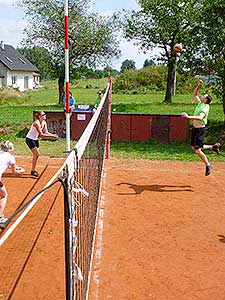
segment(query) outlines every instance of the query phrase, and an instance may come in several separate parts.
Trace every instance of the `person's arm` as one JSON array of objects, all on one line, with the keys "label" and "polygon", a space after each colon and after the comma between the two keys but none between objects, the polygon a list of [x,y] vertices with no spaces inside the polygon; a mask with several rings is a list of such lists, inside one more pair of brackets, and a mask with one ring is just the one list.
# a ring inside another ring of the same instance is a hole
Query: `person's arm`
[{"label": "person's arm", "polygon": [[36,129],[37,130],[40,137],[43,138],[58,138],[58,135],[57,134],[53,134],[49,132],[48,131],[47,124],[44,120],[44,125],[42,130],[41,127],[39,123],[40,122],[35,122],[33,125]]},{"label": "person's arm", "polygon": [[201,80],[199,80],[199,82],[196,87],[194,91],[193,97],[195,102],[200,102],[200,98],[198,97],[199,91],[202,85],[203,85],[203,81]]},{"label": "person's arm", "polygon": [[183,117],[190,120],[199,120],[200,121],[204,118],[205,114],[204,112],[201,112],[199,116],[190,116],[186,113],[182,113],[182,117]]}]

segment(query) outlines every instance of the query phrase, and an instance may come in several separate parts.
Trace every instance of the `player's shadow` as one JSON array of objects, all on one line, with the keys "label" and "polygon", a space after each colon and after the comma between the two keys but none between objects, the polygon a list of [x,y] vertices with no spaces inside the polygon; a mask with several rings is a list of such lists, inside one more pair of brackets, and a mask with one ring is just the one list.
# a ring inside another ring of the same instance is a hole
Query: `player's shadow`
[{"label": "player's shadow", "polygon": [[225,243],[225,235],[219,235],[218,234],[219,240],[221,243]]},{"label": "player's shadow", "polygon": [[19,175],[11,173],[5,173],[1,176],[4,177],[9,178],[13,177],[19,179],[17,178],[22,178],[20,179],[25,178],[31,178],[38,179],[34,177],[30,174],[23,174]]},{"label": "player's shadow", "polygon": [[[134,194],[140,194],[145,191],[162,192],[185,192],[183,191],[189,192],[193,192],[193,189],[192,191],[191,186],[183,185],[156,185],[158,184],[152,185],[140,185],[124,182],[116,184],[119,186],[122,185],[126,185],[136,193]],[[117,193],[120,195],[131,195],[135,193],[133,193]]]}]

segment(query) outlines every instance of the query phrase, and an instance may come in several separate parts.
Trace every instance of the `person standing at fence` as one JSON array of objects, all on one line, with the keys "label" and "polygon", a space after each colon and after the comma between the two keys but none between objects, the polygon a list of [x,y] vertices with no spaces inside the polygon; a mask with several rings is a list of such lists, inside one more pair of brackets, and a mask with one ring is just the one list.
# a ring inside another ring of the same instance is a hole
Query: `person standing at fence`
[{"label": "person standing at fence", "polygon": [[198,95],[200,89],[203,84],[203,80],[200,80],[196,87],[194,91],[194,100],[197,104],[194,111],[193,115],[191,116],[186,113],[182,113],[182,117],[186,118],[193,121],[193,126],[191,136],[191,143],[192,149],[200,158],[204,162],[206,167],[205,172],[205,176],[208,176],[211,172],[212,166],[209,162],[207,157],[203,151],[204,150],[210,150],[214,151],[219,154],[221,146],[219,142],[213,145],[205,145],[204,142],[205,132],[205,128],[207,124],[210,107],[209,104],[211,103],[212,97],[208,94],[204,94],[200,99]]},{"label": "person standing at fence", "polygon": [[[69,91],[69,97],[70,95],[69,102],[69,113],[71,114],[74,108],[76,100],[75,102],[75,100],[73,96],[71,91]],[[66,113],[66,98],[64,98],[63,102],[64,100],[64,110]]]},{"label": "person standing at fence", "polygon": [[97,93],[97,97],[96,97],[93,109],[93,113],[94,112],[96,111],[99,104],[103,96],[103,94],[101,90],[100,89]]},{"label": "person standing at fence", "polygon": [[48,129],[46,119],[46,114],[42,111],[38,111],[35,115],[35,121],[33,122],[31,127],[29,131],[26,136],[26,143],[33,154],[32,165],[31,175],[35,177],[39,177],[39,173],[36,171],[36,167],[37,161],[40,155],[39,148],[39,137],[42,138],[50,138],[57,139],[59,135],[48,132]]},{"label": "person standing at fence", "polygon": [[5,186],[2,182],[2,175],[6,170],[6,169],[10,167],[12,171],[13,174],[20,175],[25,171],[23,168],[19,167],[16,165],[16,161],[14,155],[12,154],[14,150],[14,146],[12,142],[8,141],[5,141],[1,143],[0,154],[0,225],[8,220],[4,217],[3,213],[7,203],[7,199],[8,195]]}]

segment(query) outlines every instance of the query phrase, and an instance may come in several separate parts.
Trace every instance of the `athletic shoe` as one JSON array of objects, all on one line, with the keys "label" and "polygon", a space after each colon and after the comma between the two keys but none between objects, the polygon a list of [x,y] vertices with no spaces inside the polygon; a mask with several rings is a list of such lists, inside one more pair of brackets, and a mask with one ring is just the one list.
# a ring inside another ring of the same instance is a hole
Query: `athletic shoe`
[{"label": "athletic shoe", "polygon": [[216,152],[218,155],[220,153],[221,149],[221,144],[219,143],[217,143],[213,145],[212,150]]},{"label": "athletic shoe", "polygon": [[211,175],[210,174],[212,169],[212,165],[207,165],[209,166],[206,166],[205,176]]},{"label": "athletic shoe", "polygon": [[8,218],[4,217],[4,215],[0,216],[0,229],[4,229],[6,225],[5,223],[7,222]]},{"label": "athletic shoe", "polygon": [[32,170],[31,173],[31,175],[35,177],[39,177],[40,176],[38,172],[34,170]]}]

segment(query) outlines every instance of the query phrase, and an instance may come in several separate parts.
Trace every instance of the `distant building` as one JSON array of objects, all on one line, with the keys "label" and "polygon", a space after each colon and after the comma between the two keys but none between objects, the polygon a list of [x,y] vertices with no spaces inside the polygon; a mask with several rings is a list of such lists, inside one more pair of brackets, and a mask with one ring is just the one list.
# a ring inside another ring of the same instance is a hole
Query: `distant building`
[{"label": "distant building", "polygon": [[4,45],[4,41],[0,41],[0,88],[5,87],[10,87],[17,88],[21,91],[26,91],[24,90],[38,88],[40,80],[39,70],[21,54],[11,45]]}]

